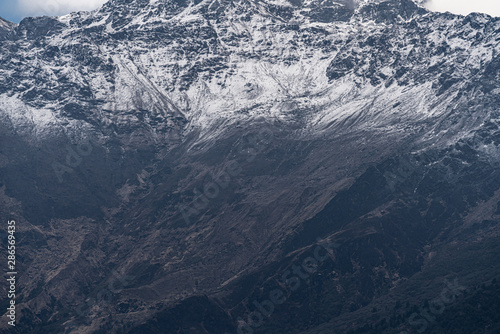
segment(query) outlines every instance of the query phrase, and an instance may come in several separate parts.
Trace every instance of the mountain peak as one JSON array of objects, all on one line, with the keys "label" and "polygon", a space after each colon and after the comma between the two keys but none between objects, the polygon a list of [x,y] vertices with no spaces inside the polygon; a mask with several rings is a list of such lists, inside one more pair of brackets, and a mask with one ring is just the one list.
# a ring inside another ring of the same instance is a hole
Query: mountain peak
[{"label": "mountain peak", "polygon": [[[195,333],[237,333],[236,327],[255,298],[267,298],[290,268],[303,259],[302,272],[311,274],[306,287],[282,293],[292,300],[276,308],[274,317],[261,325],[260,332],[311,333],[362,332],[380,319],[401,319],[415,306],[387,307],[397,288],[439,290],[421,283],[421,277],[444,274],[440,264],[452,257],[448,269],[470,279],[473,271],[482,277],[486,267],[494,263],[492,245],[499,245],[500,131],[500,21],[477,14],[466,17],[430,12],[421,7],[422,1],[390,0],[111,0],[98,10],[57,17],[25,18],[16,26],[2,19],[0,31],[8,32],[0,41],[0,204],[0,217],[18,217],[23,245],[23,270],[18,333],[33,333],[43,327],[59,333]],[[484,243],[486,258],[474,267],[469,257],[479,251],[474,242]],[[319,254],[332,263],[307,263],[307,257]],[[316,252],[322,243],[341,245],[334,247]],[[119,276],[131,278],[119,287]],[[454,252],[457,246],[468,245],[462,252]],[[365,326],[359,330],[336,326]],[[313,326],[339,327],[316,330]],[[113,292],[100,288],[114,286]],[[216,328],[215,322],[229,325]],[[462,253],[463,262],[454,261]]]},{"label": "mountain peak", "polygon": [[1,17],[0,18],[0,39],[2,39],[6,37],[16,26],[16,24],[7,20],[6,20]]},{"label": "mountain peak", "polygon": [[11,29],[16,26],[16,24],[5,19],[1,17],[0,18],[0,30],[1,28],[6,29]]}]

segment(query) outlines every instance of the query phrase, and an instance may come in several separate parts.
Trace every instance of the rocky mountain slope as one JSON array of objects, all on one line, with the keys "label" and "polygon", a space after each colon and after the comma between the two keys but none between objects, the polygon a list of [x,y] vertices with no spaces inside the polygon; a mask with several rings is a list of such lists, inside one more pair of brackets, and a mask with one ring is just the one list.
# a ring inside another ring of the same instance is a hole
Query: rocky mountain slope
[{"label": "rocky mountain slope", "polygon": [[10,32],[15,28],[15,24],[12,23],[0,17],[0,38],[3,38]]},{"label": "rocky mountain slope", "polygon": [[[17,25],[0,20],[0,217],[17,220],[19,245],[18,333],[268,333],[395,332],[417,330],[407,320],[411,310],[440,295],[444,279],[458,279],[465,290],[497,278],[499,194],[500,19],[481,14],[465,16],[430,12],[412,0],[303,0],[180,1],[168,0],[111,0],[96,11],[75,13],[61,17],[26,18]],[[291,271],[313,254],[320,258],[298,276],[303,288],[290,289]],[[257,305],[277,289],[284,295],[267,316]],[[264,313],[264,321],[251,320],[252,312]],[[328,259],[317,250],[318,243],[328,250]],[[493,319],[479,326],[495,328]]]}]

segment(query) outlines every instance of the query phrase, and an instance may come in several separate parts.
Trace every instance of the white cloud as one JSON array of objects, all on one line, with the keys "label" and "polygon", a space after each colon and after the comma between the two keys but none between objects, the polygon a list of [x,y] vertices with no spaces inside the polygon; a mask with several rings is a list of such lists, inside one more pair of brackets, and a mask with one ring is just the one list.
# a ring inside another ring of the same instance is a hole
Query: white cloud
[{"label": "white cloud", "polygon": [[97,9],[100,5],[104,4],[107,0],[18,0],[18,11],[25,16],[38,16],[42,15],[53,16],[64,15],[72,12],[85,10],[85,11]]},{"label": "white cloud", "polygon": [[[92,10],[96,9],[108,0],[17,0],[17,14],[21,16],[33,16],[46,15],[50,16],[63,15],[76,11],[85,10]],[[499,0],[429,0],[425,6],[431,10],[442,12],[449,11],[453,13],[466,15],[472,12],[479,12],[486,13],[490,15],[500,17],[500,7]]]},{"label": "white cloud", "polygon": [[466,15],[472,12],[476,12],[485,13],[494,16],[500,17],[500,5],[499,0],[430,0],[426,5],[427,8],[434,11],[444,12],[448,11],[453,13],[458,14]]}]

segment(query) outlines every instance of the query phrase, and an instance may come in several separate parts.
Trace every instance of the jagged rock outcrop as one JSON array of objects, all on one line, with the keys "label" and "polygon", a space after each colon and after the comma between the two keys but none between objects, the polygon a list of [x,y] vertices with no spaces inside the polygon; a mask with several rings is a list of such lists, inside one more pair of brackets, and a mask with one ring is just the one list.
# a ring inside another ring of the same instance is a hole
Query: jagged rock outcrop
[{"label": "jagged rock outcrop", "polygon": [[[98,10],[57,17],[26,18],[17,25],[0,21],[0,214],[18,219],[20,254],[19,333],[36,333],[162,333],[212,333],[235,332],[255,309],[252,302],[264,299],[279,285],[288,299],[255,332],[318,333],[345,332],[373,325],[392,315],[392,304],[404,297],[416,305],[433,293],[439,278],[461,275],[463,285],[478,285],[498,274],[498,264],[489,256],[496,251],[499,193],[500,19],[481,14],[464,16],[430,12],[411,0],[363,1],[270,0],[236,1],[111,0]],[[318,239],[338,243],[330,261],[322,262],[301,291],[286,290],[281,275],[314,252]],[[404,322],[393,321],[391,330],[404,330]]]}]

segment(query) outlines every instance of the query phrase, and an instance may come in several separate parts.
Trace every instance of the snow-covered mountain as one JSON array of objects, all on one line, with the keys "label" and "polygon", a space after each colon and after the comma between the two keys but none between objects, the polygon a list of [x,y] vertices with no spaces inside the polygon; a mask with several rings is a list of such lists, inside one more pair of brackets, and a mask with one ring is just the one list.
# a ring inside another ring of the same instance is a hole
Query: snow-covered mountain
[{"label": "snow-covered mountain", "polygon": [[[21,22],[10,39],[2,43],[1,76],[3,115],[37,131],[39,136],[61,130],[60,123],[69,122],[98,131],[111,125],[123,128],[131,124],[141,127],[149,139],[163,142],[165,138],[176,138],[195,129],[201,131],[200,142],[218,136],[225,127],[262,117],[290,122],[305,121],[301,127],[305,135],[319,135],[338,124],[353,124],[341,127],[350,132],[356,126],[390,132],[407,132],[405,128],[429,119],[435,124],[447,114],[451,101],[468,101],[478,94],[467,89],[468,79],[490,75],[487,64],[494,64],[498,50],[498,20],[485,15],[475,14],[468,17],[431,13],[409,1],[343,1],[269,2],[265,1],[219,2],[111,1],[97,11],[77,13],[58,18],[30,18]],[[431,129],[433,137],[451,131],[447,126],[440,129]],[[479,125],[472,119],[466,123],[472,128]],[[91,126],[92,122],[99,122],[101,127]],[[40,120],[30,125],[32,117]]]},{"label": "snow-covered mountain", "polygon": [[4,19],[0,17],[0,38],[4,38],[7,34],[11,32],[15,26],[15,24],[5,20]]},{"label": "snow-covered mountain", "polygon": [[[209,333],[236,332],[239,317],[243,317],[271,279],[279,276],[320,239],[341,240],[346,250],[337,258],[346,260],[341,269],[325,267],[317,280],[291,304],[283,308],[262,332],[276,333],[274,325],[291,332],[327,333],[355,329],[351,317],[366,320],[364,310],[388,303],[389,291],[408,291],[420,274],[432,276],[456,244],[484,255],[482,246],[498,239],[497,222],[499,194],[500,19],[481,14],[462,16],[427,11],[422,1],[400,0],[195,0],[111,0],[97,10],[58,17],[27,18],[16,25],[0,19],[0,192],[3,202],[0,214],[16,217],[24,245],[21,303],[24,334],[41,326],[48,332],[87,333],[99,332],[161,333],[165,320],[171,333]],[[118,275],[134,278],[112,293],[113,302],[100,301],[97,295]],[[474,277],[484,263],[480,261],[463,274],[471,284],[482,283],[496,271]],[[341,298],[346,306],[313,296],[316,291]],[[321,309],[321,320],[308,315],[307,308]],[[182,320],[174,315],[180,312],[194,317]],[[450,264],[448,275],[460,270]],[[377,256],[360,256],[371,249]],[[74,310],[84,304],[84,315]]]}]

